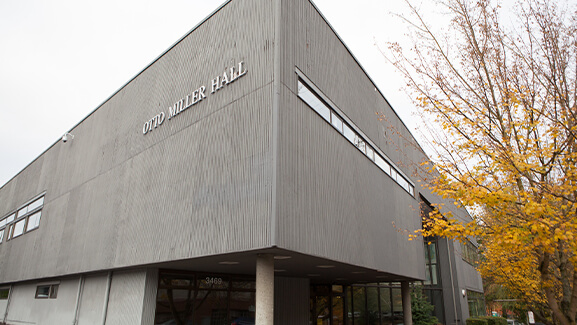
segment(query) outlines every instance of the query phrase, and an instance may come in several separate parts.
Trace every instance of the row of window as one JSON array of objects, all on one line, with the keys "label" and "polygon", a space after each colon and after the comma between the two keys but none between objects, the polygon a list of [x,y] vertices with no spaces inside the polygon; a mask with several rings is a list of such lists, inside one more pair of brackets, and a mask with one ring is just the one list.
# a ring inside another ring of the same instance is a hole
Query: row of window
[{"label": "row of window", "polygon": [[298,84],[298,96],[340,133],[359,150],[410,194],[414,197],[414,186],[407,181],[399,172],[397,167],[390,163],[386,156],[373,148],[364,137],[355,132],[352,127],[339,116],[335,110],[331,108],[316,94],[314,90],[299,79]]},{"label": "row of window", "polygon": [[461,243],[461,247],[462,259],[466,262],[474,266],[477,266],[479,262],[480,258],[480,256],[478,252],[478,249],[472,242],[468,241],[464,243]]},{"label": "row of window", "polygon": [[18,209],[4,218],[0,219],[0,245],[4,240],[4,236],[9,240],[18,237],[39,227],[40,219],[42,214],[42,210],[44,202],[44,196],[36,198]]},{"label": "row of window", "polygon": [[355,285],[351,286],[335,285],[312,285],[310,304],[311,309],[310,316],[310,324],[369,324],[373,325],[398,324],[402,323],[403,319],[402,299],[400,287],[392,287],[386,283],[373,283],[366,285]]},{"label": "row of window", "polygon": [[[60,284],[50,284],[48,285],[41,285],[37,286],[35,296],[36,299],[53,299],[57,298],[58,289]],[[7,300],[10,294],[10,288],[0,288],[0,300]]]}]

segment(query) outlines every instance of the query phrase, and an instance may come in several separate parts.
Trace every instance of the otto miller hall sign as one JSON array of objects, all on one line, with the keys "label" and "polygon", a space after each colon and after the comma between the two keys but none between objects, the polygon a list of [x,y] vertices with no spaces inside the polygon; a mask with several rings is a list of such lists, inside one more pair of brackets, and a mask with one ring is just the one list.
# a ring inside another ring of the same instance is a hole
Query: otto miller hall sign
[{"label": "otto miller hall sign", "polygon": [[235,81],[245,75],[247,71],[244,61],[241,61],[236,65],[225,70],[224,73],[211,80],[211,86],[210,93],[207,93],[207,90],[205,86],[201,86],[176,102],[175,104],[168,108],[168,115],[163,111],[159,113],[149,120],[144,123],[142,130],[144,135],[150,132],[164,123],[165,119],[169,120],[189,108],[203,100],[207,95],[216,93],[219,90]]}]

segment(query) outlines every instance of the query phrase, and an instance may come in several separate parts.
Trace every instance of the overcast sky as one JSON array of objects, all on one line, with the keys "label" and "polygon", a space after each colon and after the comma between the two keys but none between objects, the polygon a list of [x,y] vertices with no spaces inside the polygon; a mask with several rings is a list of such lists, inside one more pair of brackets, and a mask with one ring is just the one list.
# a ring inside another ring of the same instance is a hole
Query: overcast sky
[{"label": "overcast sky", "polygon": [[[8,181],[75,125],[220,5],[222,0],[197,0],[111,0],[89,1],[65,0],[1,0],[0,8],[0,187]],[[374,43],[383,44],[388,41],[404,41],[407,27],[393,16],[407,11],[403,0],[313,0],[316,4],[411,130],[417,126],[410,114],[412,107],[406,95],[400,89],[404,82],[382,56]],[[439,19],[439,25],[447,25],[446,21]]]}]

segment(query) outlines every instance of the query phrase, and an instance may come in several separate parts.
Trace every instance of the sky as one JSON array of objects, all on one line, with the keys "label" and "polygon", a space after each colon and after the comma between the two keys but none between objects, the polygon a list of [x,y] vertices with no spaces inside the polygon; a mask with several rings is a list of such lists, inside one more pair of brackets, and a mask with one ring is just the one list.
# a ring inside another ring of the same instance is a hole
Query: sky
[{"label": "sky", "polygon": [[[1,0],[0,8],[0,187],[6,183],[109,97],[223,3],[223,0],[120,0],[79,1],[75,0]],[[406,40],[407,26],[395,15],[407,13],[407,7],[403,0],[313,0],[317,6],[412,132],[418,126],[409,97],[401,90],[404,80],[383,57],[375,43],[382,47],[386,42],[402,42]],[[448,24],[441,18],[437,21],[441,26]]]}]

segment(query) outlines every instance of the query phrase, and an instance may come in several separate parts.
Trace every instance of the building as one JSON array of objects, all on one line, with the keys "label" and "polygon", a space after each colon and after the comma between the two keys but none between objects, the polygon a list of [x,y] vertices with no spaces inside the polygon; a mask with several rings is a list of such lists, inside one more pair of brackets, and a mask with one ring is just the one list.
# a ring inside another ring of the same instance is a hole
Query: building
[{"label": "building", "polygon": [[[442,324],[463,324],[482,289],[479,273],[461,256],[464,249],[444,239],[431,239],[432,245],[409,241],[405,231],[421,228],[421,215],[441,199],[419,186],[415,165],[426,158],[411,135],[351,53],[309,0],[230,0],[223,5],[102,104],[0,189],[0,319],[9,324],[248,324],[255,322],[282,324],[408,324],[409,284],[424,281]],[[389,126],[378,120],[374,112],[385,112]],[[454,210],[455,214],[468,219],[465,211]]]}]

